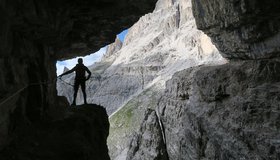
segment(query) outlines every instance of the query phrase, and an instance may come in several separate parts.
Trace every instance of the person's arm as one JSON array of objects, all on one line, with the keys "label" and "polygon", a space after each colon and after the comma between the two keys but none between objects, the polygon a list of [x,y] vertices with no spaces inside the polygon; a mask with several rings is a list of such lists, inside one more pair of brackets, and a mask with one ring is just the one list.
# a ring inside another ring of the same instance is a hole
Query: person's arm
[{"label": "person's arm", "polygon": [[63,73],[64,74],[59,75],[59,77],[62,77],[63,76],[71,73],[74,72],[76,67],[72,68],[72,69],[68,71]]},{"label": "person's arm", "polygon": [[86,67],[85,67],[88,74],[88,77],[85,79],[87,80],[91,77],[91,73],[89,69]]}]

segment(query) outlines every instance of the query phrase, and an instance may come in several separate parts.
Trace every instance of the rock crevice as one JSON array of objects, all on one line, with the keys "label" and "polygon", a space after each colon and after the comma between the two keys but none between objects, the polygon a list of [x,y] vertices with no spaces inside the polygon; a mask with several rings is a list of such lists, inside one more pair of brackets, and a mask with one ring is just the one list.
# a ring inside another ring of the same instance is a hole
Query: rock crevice
[{"label": "rock crevice", "polygon": [[142,124],[141,125],[139,132],[134,135],[130,143],[128,154],[126,159],[129,160],[139,160],[143,159],[156,160],[169,160],[165,145],[163,132],[160,125],[159,118],[158,119],[156,112],[153,110],[149,109],[145,112],[145,116]]}]

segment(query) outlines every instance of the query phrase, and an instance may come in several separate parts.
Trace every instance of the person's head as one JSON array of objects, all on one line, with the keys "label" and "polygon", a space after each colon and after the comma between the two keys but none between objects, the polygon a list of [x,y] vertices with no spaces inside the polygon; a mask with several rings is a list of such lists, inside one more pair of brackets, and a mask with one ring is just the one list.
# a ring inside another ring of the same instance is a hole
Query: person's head
[{"label": "person's head", "polygon": [[78,58],[78,62],[79,64],[83,64],[83,59],[82,58]]}]

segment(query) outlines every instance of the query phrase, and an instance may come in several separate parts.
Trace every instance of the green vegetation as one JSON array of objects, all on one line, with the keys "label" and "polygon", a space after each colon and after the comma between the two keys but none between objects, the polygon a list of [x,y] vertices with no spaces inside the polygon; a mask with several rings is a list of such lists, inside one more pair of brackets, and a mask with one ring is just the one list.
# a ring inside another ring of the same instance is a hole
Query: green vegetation
[{"label": "green vegetation", "polygon": [[162,90],[158,91],[157,87],[154,86],[144,91],[139,95],[132,99],[127,103],[118,111],[113,115],[109,118],[110,124],[110,134],[108,138],[108,145],[111,156],[113,157],[117,155],[127,147],[130,142],[131,138],[132,135],[139,130],[141,124],[144,118],[145,109],[150,108],[154,109],[160,97]]}]

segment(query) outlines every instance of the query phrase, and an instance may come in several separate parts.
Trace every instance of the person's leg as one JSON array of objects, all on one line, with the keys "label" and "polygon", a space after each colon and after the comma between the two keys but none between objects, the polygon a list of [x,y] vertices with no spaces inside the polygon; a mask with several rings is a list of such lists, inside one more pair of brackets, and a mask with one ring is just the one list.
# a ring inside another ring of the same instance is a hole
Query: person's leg
[{"label": "person's leg", "polygon": [[87,104],[87,97],[85,89],[85,81],[81,82],[81,87],[83,94],[84,100],[84,104]]},{"label": "person's leg", "polygon": [[74,85],[74,90],[73,101],[72,105],[76,105],[76,100],[77,94],[79,87],[79,83],[76,79]]}]

